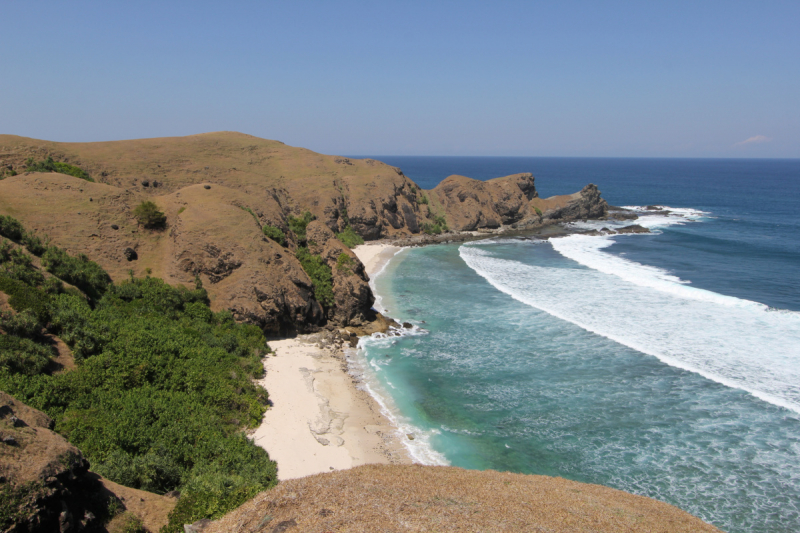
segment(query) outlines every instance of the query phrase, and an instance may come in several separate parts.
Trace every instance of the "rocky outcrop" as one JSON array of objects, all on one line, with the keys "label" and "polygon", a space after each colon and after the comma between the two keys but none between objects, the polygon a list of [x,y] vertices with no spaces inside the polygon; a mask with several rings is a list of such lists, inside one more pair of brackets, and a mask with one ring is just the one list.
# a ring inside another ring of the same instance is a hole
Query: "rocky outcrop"
[{"label": "rocky outcrop", "polygon": [[[151,531],[157,531],[167,523],[169,512],[175,507],[176,499],[122,486],[101,477],[89,470],[90,465],[79,450],[53,431],[54,420],[0,390],[0,514],[0,531],[19,533],[55,532],[60,533],[130,531],[116,526],[125,522],[131,514],[136,517]],[[115,517],[108,515],[111,503],[121,513]]]},{"label": "rocky outcrop", "polygon": [[572,195],[552,197],[541,202],[546,207],[541,218],[545,221],[565,221],[576,220],[597,219],[606,217],[608,213],[608,204],[601,198],[600,192],[595,184],[589,184],[578,193]]},{"label": "rocky outcrop", "polygon": [[498,228],[509,224],[519,228],[530,228],[550,223],[592,218],[602,218],[607,215],[608,207],[596,186],[591,184],[578,193],[541,199],[535,189],[533,176],[526,173],[497,178],[483,182],[461,176],[450,176],[431,191],[441,204],[450,228],[459,231],[470,231]]},{"label": "rocky outcrop", "polygon": [[370,311],[374,302],[374,298],[368,283],[369,279],[366,273],[364,266],[350,249],[343,245],[329,228],[319,221],[312,221],[307,228],[307,235],[309,250],[312,254],[319,255],[332,270],[335,304],[329,311],[328,319],[341,326],[359,326],[372,321],[375,317]]},{"label": "rocky outcrop", "polygon": [[96,530],[98,526],[96,518],[97,508],[105,502],[95,500],[101,489],[94,479],[87,476],[89,465],[78,449],[52,431],[53,421],[42,413],[23,404],[4,392],[0,392],[0,498],[3,502],[5,523],[0,523],[0,530],[23,532],[50,531],[63,533]]}]

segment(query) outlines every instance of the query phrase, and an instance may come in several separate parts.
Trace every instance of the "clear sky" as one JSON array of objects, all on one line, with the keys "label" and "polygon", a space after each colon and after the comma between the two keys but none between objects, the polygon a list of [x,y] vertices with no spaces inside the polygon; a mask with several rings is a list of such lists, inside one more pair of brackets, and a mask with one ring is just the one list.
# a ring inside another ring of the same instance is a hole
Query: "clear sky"
[{"label": "clear sky", "polygon": [[0,132],[59,141],[93,141],[181,135],[229,129],[333,154],[732,157],[800,157],[800,1],[555,1],[424,1],[389,2],[309,1],[153,2],[0,0]]}]

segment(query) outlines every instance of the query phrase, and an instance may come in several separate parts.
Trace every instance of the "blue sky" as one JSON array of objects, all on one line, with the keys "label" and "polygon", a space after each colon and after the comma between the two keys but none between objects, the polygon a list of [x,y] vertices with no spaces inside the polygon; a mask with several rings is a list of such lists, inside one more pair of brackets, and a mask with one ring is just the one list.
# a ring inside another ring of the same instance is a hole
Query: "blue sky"
[{"label": "blue sky", "polygon": [[585,2],[330,2],[145,2],[84,2],[0,0],[0,132],[61,141],[92,141],[180,135],[222,130],[235,130],[322,152],[340,154],[703,157],[800,157],[800,5],[799,1]]}]

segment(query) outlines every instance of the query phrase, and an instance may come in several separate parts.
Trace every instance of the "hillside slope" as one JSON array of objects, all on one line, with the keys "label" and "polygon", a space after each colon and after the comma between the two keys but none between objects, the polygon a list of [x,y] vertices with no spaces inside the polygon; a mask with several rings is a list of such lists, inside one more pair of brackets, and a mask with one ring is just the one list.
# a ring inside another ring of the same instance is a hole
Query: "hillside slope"
[{"label": "hillside slope", "polygon": [[[531,174],[520,174],[483,182],[453,175],[432,191],[423,191],[399,169],[371,159],[357,160],[320,154],[239,133],[220,132],[180,137],[92,143],[59,143],[0,134],[0,167],[4,174],[20,173],[0,180],[0,214],[10,215],[71,253],[83,253],[100,264],[116,282],[129,276],[155,275],[172,284],[192,285],[198,276],[210,294],[213,310],[230,309],[238,320],[259,325],[264,331],[279,334],[313,330],[324,324],[361,327],[375,318],[371,310],[373,299],[362,264],[334,235],[353,231],[367,240],[404,237],[424,231],[465,230],[506,227],[529,228],[558,221],[605,216],[608,208],[593,185],[574,195],[540,200]],[[319,302],[317,286],[294,255],[300,246],[308,246],[312,254],[323,255],[331,273],[335,302]],[[64,174],[25,172],[27,159],[43,160],[48,157],[83,168],[94,183]],[[153,201],[166,216],[167,228],[158,232],[140,227],[132,211],[144,201]],[[292,217],[301,218],[306,211],[312,215],[308,241],[292,227]],[[265,225],[286,236],[281,244],[261,233]],[[342,268],[340,256],[353,267]]]},{"label": "hillside slope", "polygon": [[273,489],[263,493],[216,522],[194,529],[205,533],[277,531],[295,533],[336,531],[352,533],[418,531],[461,532],[593,532],[712,533],[720,530],[671,505],[598,485],[590,485],[558,478],[486,471],[473,471],[450,467],[383,465],[366,465],[349,470],[321,474],[283,482]]}]

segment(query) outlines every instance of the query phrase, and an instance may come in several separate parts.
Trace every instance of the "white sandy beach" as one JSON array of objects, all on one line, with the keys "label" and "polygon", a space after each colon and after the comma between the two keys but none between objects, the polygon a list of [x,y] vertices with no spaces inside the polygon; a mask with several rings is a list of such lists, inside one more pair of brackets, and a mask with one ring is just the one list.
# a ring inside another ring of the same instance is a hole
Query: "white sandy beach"
[{"label": "white sandy beach", "polygon": [[[397,431],[380,412],[380,407],[368,393],[358,388],[355,379],[347,373],[347,366],[342,354],[329,347],[324,348],[310,340],[301,337],[268,342],[274,353],[264,360],[266,375],[260,383],[267,389],[272,405],[265,414],[262,423],[252,436],[255,443],[263,447],[278,464],[278,479],[291,479],[328,471],[346,469],[368,463],[410,463]],[[354,251],[372,276],[379,271],[400,248],[379,244],[358,246]]]}]

